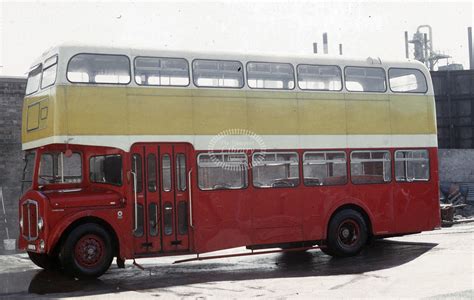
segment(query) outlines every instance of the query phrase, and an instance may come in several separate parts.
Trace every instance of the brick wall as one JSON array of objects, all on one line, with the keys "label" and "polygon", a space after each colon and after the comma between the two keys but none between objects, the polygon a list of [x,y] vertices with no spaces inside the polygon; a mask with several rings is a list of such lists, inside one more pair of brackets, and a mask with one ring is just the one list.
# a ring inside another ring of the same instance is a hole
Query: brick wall
[{"label": "brick wall", "polygon": [[6,212],[7,210],[7,225],[3,221],[3,213],[0,206],[0,249],[3,248],[3,241],[6,237],[6,232],[5,227],[7,226],[10,234],[10,238],[17,238],[18,234],[18,200],[20,193],[20,182],[22,173],[23,155],[21,149],[21,115],[22,103],[26,84],[26,80],[22,78],[10,78],[0,77],[0,187],[2,188]]}]

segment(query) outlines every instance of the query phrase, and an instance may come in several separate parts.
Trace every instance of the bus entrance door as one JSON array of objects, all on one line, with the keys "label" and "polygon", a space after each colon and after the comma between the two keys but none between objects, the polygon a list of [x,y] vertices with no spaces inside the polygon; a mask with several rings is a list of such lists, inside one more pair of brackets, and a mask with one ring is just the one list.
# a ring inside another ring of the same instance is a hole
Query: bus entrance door
[{"label": "bus entrance door", "polygon": [[131,161],[132,177],[132,184],[134,209],[134,221],[132,225],[134,234],[134,248],[136,254],[166,252],[185,251],[189,249],[188,227],[188,212],[187,173],[188,169],[187,162],[187,156],[188,146],[184,144],[150,144],[135,144],[131,151],[132,157]]}]

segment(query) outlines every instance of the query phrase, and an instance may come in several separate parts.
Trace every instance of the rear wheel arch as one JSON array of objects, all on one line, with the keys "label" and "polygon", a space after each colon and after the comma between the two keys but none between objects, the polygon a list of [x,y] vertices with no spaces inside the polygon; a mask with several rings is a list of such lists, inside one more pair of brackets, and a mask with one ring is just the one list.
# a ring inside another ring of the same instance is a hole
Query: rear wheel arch
[{"label": "rear wheel arch", "polygon": [[365,209],[358,205],[357,204],[349,203],[350,204],[345,204],[340,206],[332,212],[331,216],[328,219],[325,225],[325,239],[327,239],[328,235],[329,225],[334,217],[340,212],[346,209],[351,209],[356,211],[360,213],[364,219],[367,226],[367,232],[369,237],[368,240],[369,242],[373,236],[373,232],[372,221],[369,215],[366,211]]}]

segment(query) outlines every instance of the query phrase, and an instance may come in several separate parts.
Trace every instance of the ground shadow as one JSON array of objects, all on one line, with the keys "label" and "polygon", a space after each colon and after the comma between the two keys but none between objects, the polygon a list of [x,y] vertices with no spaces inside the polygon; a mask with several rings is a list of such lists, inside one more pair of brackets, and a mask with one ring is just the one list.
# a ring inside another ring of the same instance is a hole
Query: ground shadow
[{"label": "ground shadow", "polygon": [[39,271],[31,280],[27,292],[42,295],[54,293],[61,293],[70,296],[96,295],[131,290],[141,290],[165,288],[192,284],[225,281],[238,281],[260,279],[337,275],[342,274],[356,274],[395,267],[413,260],[434,248],[438,244],[432,243],[419,243],[379,240],[368,246],[359,256],[342,259],[335,259],[325,255],[320,251],[311,251],[300,253],[286,253],[227,259],[223,260],[178,264],[179,265],[158,264],[143,271],[129,265],[125,270],[113,268],[99,279],[86,281],[68,278],[58,272]]}]

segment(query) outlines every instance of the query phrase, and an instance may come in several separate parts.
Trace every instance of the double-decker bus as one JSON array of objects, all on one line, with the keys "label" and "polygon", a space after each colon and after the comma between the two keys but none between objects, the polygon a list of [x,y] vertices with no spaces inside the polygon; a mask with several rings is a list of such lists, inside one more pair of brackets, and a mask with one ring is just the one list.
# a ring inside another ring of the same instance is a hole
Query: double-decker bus
[{"label": "double-decker bus", "polygon": [[106,272],[115,256],[120,267],[126,259],[167,255],[202,254],[218,250],[244,246],[258,253],[270,248],[302,250],[316,246],[331,256],[349,256],[358,254],[369,239],[416,233],[439,227],[437,143],[434,95],[429,72],[423,64],[413,61],[390,62],[371,58],[358,60],[312,56],[245,55],[226,53],[204,53],[63,45],[45,52],[33,65],[29,73],[23,110],[22,143],[25,154],[23,193],[19,203],[20,249],[26,250],[34,263],[46,269],[58,266],[74,276],[97,277]]}]

